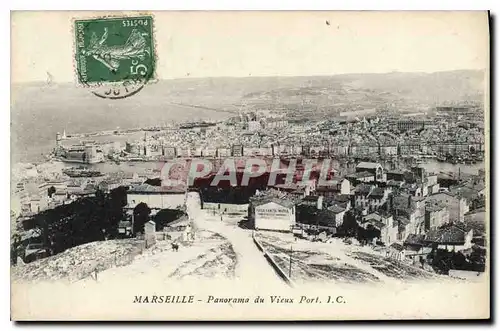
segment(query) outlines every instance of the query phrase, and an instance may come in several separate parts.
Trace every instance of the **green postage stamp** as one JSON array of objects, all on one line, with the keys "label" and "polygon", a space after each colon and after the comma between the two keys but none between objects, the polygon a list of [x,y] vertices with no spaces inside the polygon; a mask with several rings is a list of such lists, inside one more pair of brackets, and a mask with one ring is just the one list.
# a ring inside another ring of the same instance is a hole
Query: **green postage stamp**
[{"label": "green postage stamp", "polygon": [[148,15],[129,17],[112,17],[76,20],[74,21],[75,37],[75,54],[77,77],[79,83],[88,86],[99,86],[106,83],[137,82],[145,83],[153,77],[155,72],[155,60],[153,30],[153,17]]}]

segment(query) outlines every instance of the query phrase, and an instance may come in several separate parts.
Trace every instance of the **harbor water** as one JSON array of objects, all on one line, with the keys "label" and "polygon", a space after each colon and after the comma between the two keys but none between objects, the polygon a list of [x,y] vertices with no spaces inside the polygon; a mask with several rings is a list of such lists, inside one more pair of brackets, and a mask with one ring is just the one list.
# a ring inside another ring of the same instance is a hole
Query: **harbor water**
[{"label": "harbor water", "polygon": [[[89,165],[86,165],[87,168],[100,171],[105,174],[119,171],[130,172],[145,173],[143,172],[151,173],[154,171],[160,171],[163,166],[164,162],[156,161],[158,162],[123,162],[119,164],[112,162],[107,162]],[[471,175],[477,175],[479,170],[485,169],[485,163],[483,162],[472,164],[454,164],[442,162],[432,159],[427,159],[418,165],[425,168],[428,173],[459,173]],[[340,165],[334,161],[332,167],[336,168]]]}]

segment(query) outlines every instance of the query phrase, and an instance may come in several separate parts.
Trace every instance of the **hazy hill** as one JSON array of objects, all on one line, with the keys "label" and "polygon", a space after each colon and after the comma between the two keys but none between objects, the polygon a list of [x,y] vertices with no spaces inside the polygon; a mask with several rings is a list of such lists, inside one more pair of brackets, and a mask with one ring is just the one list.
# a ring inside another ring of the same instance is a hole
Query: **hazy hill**
[{"label": "hazy hill", "polygon": [[286,85],[292,85],[291,81],[296,81],[293,89],[283,86],[269,90],[264,90],[260,93],[253,92],[245,94],[246,98],[262,97],[277,98],[285,98],[291,95],[308,97],[313,95],[332,94],[359,93],[378,94],[383,93],[387,95],[391,93],[394,97],[429,103],[436,103],[448,101],[481,100],[483,96],[485,79],[483,71],[469,70],[452,71],[431,73],[401,73],[397,72],[380,74],[349,74],[324,77],[301,77],[285,78]]},{"label": "hazy hill", "polygon": [[361,88],[398,93],[409,98],[418,100],[431,102],[448,101],[459,101],[471,99],[481,99],[484,92],[485,84],[485,72],[472,70],[460,70],[458,71],[451,71],[431,73],[402,73],[374,74],[362,75],[364,74],[340,76],[344,79],[352,81],[348,84],[357,88]]}]

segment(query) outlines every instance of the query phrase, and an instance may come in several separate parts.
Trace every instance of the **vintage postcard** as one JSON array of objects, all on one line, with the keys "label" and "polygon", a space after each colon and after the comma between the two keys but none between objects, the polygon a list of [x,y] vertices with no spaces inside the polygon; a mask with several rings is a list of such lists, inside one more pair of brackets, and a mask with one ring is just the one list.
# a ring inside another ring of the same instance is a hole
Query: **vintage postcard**
[{"label": "vintage postcard", "polygon": [[489,14],[481,11],[374,12],[366,11],[265,12],[155,11],[150,12],[16,11],[11,13],[11,319],[18,321],[47,320],[168,320],[185,321],[232,320],[359,320],[490,319],[490,249]]}]

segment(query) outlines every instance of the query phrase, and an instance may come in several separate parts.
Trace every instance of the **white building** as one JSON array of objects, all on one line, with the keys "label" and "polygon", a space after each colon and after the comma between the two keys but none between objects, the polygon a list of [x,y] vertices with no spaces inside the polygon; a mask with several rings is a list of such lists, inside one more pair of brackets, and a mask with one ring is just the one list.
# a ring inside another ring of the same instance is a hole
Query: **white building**
[{"label": "white building", "polygon": [[368,162],[360,162],[356,167],[356,172],[362,172],[366,171],[371,173],[375,176],[375,180],[380,182],[383,178],[383,168],[381,164],[380,163]]},{"label": "white building", "polygon": [[141,203],[146,203],[150,209],[174,209],[185,204],[186,194],[184,190],[176,188],[152,186],[153,185],[144,184],[131,187],[131,189],[127,191],[127,208],[132,209]]},{"label": "white building", "polygon": [[428,196],[427,200],[435,202],[442,203],[447,206],[449,213],[449,217],[450,221],[464,221],[464,216],[469,210],[469,205],[467,199],[466,199],[458,194],[454,194],[446,192],[442,192]]},{"label": "white building", "polygon": [[365,216],[362,221],[361,226],[367,230],[370,226],[381,232],[380,233],[379,240],[385,244],[389,245],[397,241],[398,237],[398,223],[394,221],[393,216],[389,214],[383,213],[374,212]]},{"label": "white building", "polygon": [[467,227],[463,226],[459,224],[450,224],[428,232],[425,237],[425,242],[434,246],[439,249],[444,249],[450,251],[459,251],[468,249],[472,247],[473,230]]},{"label": "white building", "polygon": [[248,124],[248,130],[251,131],[257,131],[261,129],[261,123],[258,121],[249,121]]},{"label": "white building", "polygon": [[348,179],[337,177],[333,177],[335,178],[330,179],[328,185],[326,186],[319,186],[315,189],[320,193],[318,194],[326,196],[331,196],[341,194],[350,194],[351,190],[351,185]]},{"label": "white building", "polygon": [[251,203],[249,220],[253,220],[254,228],[257,229],[290,232],[292,228],[296,223],[296,216],[295,203],[287,199],[271,198],[265,198],[261,199],[254,199]]}]

